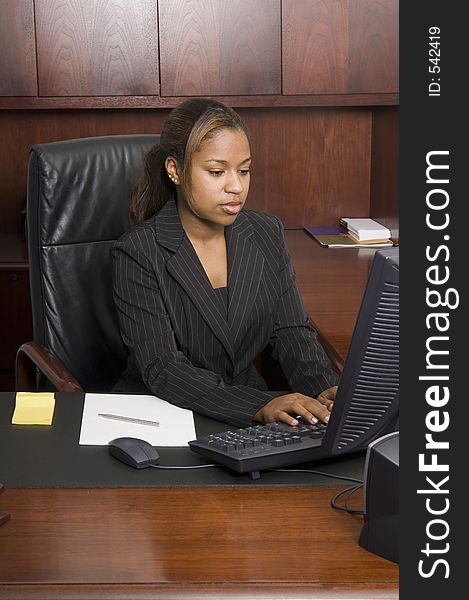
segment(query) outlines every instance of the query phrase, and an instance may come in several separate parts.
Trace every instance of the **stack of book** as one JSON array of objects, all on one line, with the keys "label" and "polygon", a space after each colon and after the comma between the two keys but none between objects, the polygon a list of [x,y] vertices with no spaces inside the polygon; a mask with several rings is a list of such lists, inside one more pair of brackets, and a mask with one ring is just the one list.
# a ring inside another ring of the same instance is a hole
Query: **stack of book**
[{"label": "stack of book", "polygon": [[392,244],[390,239],[391,233],[389,229],[371,218],[342,218],[340,221],[340,225],[346,228],[350,238],[357,243],[374,245],[379,244]]},{"label": "stack of book", "polygon": [[334,226],[305,227],[304,229],[318,242],[323,246],[328,247],[348,247],[380,248],[394,245],[390,238],[391,234],[390,230],[372,219],[368,218],[342,218],[340,221],[340,227]]}]

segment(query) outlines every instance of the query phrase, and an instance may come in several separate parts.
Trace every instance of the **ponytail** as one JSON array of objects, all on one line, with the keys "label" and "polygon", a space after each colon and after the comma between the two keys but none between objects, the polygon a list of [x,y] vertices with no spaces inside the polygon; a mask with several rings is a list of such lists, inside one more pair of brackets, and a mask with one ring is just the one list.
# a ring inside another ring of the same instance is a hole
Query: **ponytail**
[{"label": "ponytail", "polygon": [[164,152],[159,143],[153,146],[145,153],[144,162],[144,172],[132,192],[129,214],[131,223],[136,224],[145,220],[158,213],[167,201],[175,197],[175,186],[167,176],[165,166],[165,161],[168,154]]}]

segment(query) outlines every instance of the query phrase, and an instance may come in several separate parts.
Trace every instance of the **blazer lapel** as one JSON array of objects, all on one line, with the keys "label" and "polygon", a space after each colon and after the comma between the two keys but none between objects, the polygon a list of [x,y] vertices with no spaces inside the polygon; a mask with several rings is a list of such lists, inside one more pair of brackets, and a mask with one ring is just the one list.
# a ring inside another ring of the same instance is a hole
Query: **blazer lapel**
[{"label": "blazer lapel", "polygon": [[200,261],[188,238],[184,232],[179,219],[175,202],[168,202],[157,216],[155,224],[157,231],[158,242],[175,253],[167,260],[167,267],[168,271],[190,298],[201,315],[214,334],[225,348],[230,358],[234,362],[233,339],[225,314],[222,313],[214,294],[213,289]]},{"label": "blazer lapel", "polygon": [[229,274],[228,279],[229,303],[228,310],[228,322],[231,332],[234,349],[238,345],[240,338],[244,335],[245,327],[252,309],[262,275],[264,262],[264,258],[253,236],[253,229],[251,223],[241,214],[233,225],[226,230]]}]

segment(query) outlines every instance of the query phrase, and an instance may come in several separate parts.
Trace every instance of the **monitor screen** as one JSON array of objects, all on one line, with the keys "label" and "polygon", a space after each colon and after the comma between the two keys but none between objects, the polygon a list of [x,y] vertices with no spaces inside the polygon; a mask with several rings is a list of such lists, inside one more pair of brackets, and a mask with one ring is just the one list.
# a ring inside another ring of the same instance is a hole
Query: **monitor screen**
[{"label": "monitor screen", "polygon": [[322,445],[329,456],[351,452],[365,447],[374,439],[397,428],[399,397],[399,247],[376,250],[373,260],[340,381],[330,419]]}]

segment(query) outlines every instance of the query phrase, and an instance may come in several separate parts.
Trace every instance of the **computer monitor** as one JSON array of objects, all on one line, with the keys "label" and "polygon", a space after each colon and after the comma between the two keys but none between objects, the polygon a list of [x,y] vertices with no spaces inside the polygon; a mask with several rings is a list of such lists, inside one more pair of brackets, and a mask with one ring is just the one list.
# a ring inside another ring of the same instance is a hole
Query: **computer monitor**
[{"label": "computer monitor", "polygon": [[331,416],[322,444],[323,454],[331,456],[348,453],[365,448],[374,439],[396,429],[398,420],[399,396],[399,247],[376,250],[345,362]]}]

